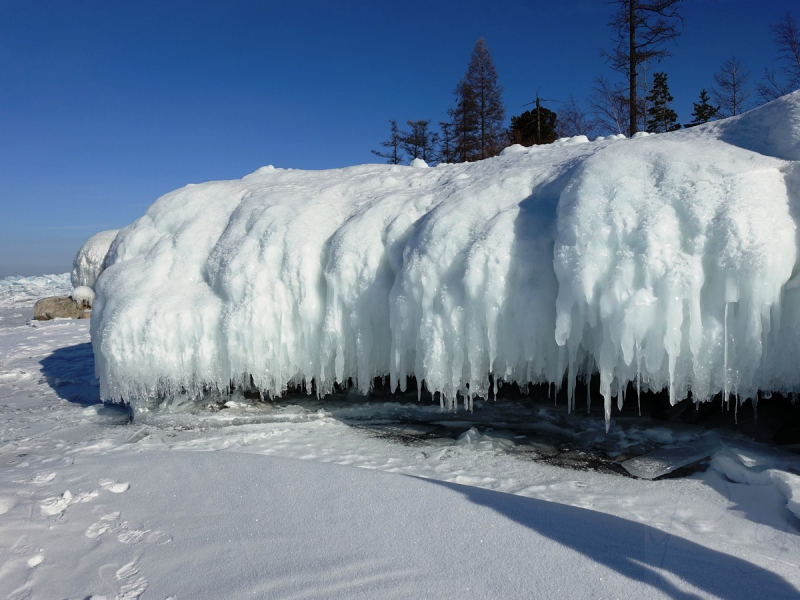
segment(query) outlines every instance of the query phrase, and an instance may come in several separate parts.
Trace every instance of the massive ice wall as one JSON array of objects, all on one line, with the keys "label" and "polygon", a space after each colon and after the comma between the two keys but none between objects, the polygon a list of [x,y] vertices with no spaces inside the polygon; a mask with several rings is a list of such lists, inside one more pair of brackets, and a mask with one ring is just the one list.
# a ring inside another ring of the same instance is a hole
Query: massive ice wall
[{"label": "massive ice wall", "polygon": [[109,252],[92,319],[92,336],[103,397],[145,407],[150,398],[179,391],[196,394],[233,383],[279,396],[289,385],[315,382],[319,394],[351,378],[365,393],[376,376],[388,375],[401,390],[412,374],[441,396],[444,407],[452,409],[459,393],[468,407],[474,395],[486,396],[490,380],[567,383],[570,389],[587,374],[599,372],[607,415],[630,381],[650,391],[668,387],[674,402],[691,390],[695,399],[707,399],[719,392],[754,398],[759,390],[800,391],[800,279],[796,274],[798,201],[800,197],[800,92],[742,116],[681,132],[624,139],[570,139],[530,149],[515,146],[496,159],[430,168],[374,165],[313,172],[264,168],[240,180],[191,185],[166,195],[116,238]]}]

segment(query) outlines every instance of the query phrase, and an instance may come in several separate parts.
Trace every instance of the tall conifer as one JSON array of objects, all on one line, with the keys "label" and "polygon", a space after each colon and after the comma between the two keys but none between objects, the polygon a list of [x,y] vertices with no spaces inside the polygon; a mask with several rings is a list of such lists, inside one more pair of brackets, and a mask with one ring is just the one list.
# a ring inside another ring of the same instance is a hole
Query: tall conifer
[{"label": "tall conifer", "polygon": [[669,91],[667,80],[667,76],[664,72],[654,73],[653,85],[647,100],[649,106],[648,110],[647,131],[654,133],[660,133],[672,131],[680,129],[680,125],[677,121],[677,113],[669,106],[673,99]]}]

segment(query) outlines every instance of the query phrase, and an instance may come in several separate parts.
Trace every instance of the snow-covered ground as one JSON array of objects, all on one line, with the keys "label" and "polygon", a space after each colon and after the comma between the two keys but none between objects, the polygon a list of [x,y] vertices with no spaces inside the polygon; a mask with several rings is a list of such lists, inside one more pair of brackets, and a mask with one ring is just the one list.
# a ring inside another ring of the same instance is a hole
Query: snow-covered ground
[{"label": "snow-covered ground", "polygon": [[68,274],[49,283],[21,278],[0,281],[3,295],[0,325],[0,596],[12,598],[451,598],[456,597],[545,598],[796,598],[800,593],[800,492],[797,457],[720,432],[709,469],[681,478],[647,481],[604,470],[565,468],[549,461],[552,436],[611,439],[621,452],[646,444],[685,447],[709,439],[699,428],[616,424],[605,438],[603,415],[565,417],[564,411],[525,404],[476,404],[474,413],[439,413],[439,406],[402,397],[394,402],[354,402],[345,395],[328,403],[300,396],[258,405],[237,394],[222,411],[167,403],[132,422],[126,409],[100,403],[87,322],[60,320],[28,325],[34,296],[62,294]]}]

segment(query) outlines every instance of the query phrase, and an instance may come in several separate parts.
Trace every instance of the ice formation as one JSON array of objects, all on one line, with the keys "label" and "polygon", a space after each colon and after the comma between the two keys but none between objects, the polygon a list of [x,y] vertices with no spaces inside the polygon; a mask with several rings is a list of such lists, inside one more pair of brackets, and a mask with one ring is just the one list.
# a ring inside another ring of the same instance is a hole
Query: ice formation
[{"label": "ice formation", "polygon": [[94,288],[97,279],[104,269],[104,262],[109,249],[119,230],[110,230],[97,233],[84,243],[74,258],[71,278],[74,289],[83,286]]},{"label": "ice formation", "polygon": [[739,117],[679,132],[625,139],[614,136],[591,142],[583,136],[533,148],[511,147],[499,157],[474,163],[422,168],[376,165],[312,172],[265,167],[240,180],[191,185],[161,197],[141,218],[120,233],[109,250],[107,271],[99,281],[91,329],[102,396],[145,408],[150,399],[175,392],[194,394],[235,385],[278,396],[292,384],[325,393],[337,382],[351,382],[366,393],[376,377],[388,376],[392,387],[404,389],[409,375],[440,395],[443,408],[452,409],[460,396],[468,409],[474,396],[490,396],[491,381],[566,383],[572,400],[576,382],[598,372],[608,419],[614,396],[621,405],[628,383],[646,391],[669,388],[673,403],[692,392],[694,400],[706,400],[721,392],[725,397],[756,398],[759,391],[800,392],[800,276],[795,270],[800,183],[800,91]]}]

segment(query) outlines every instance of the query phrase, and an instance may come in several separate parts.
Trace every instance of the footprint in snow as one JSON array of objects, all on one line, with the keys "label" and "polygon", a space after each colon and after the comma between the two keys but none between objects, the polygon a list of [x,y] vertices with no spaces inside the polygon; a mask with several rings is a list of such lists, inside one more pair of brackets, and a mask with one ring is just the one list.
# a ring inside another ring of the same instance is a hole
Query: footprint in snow
[{"label": "footprint in snow", "polygon": [[117,536],[118,542],[126,544],[137,544],[152,530],[127,529],[127,524],[123,522],[122,528],[125,530]]},{"label": "footprint in snow", "polygon": [[73,497],[70,491],[66,490],[61,496],[51,497],[46,499],[40,503],[41,512],[43,516],[56,516],[62,514],[70,503]]},{"label": "footprint in snow", "polygon": [[138,559],[135,559],[116,570],[115,577],[120,582],[129,581],[122,585],[119,592],[116,596],[117,600],[135,600],[145,591],[148,586],[148,582],[145,578],[140,577],[130,582],[139,572],[138,565]]},{"label": "footprint in snow", "polygon": [[157,530],[151,532],[147,537],[145,541],[150,544],[162,545],[167,544],[172,542],[173,540],[172,536],[166,533]]},{"label": "footprint in snow", "polygon": [[35,485],[40,485],[52,482],[55,478],[57,474],[54,472],[49,473],[40,473],[35,476],[28,482]]},{"label": "footprint in snow", "polygon": [[116,482],[110,479],[100,480],[101,487],[113,493],[122,493],[128,490],[131,485],[127,482]]},{"label": "footprint in snow", "polygon": [[85,537],[91,539],[95,539],[101,535],[107,532],[110,528],[110,523],[100,521],[93,524],[89,526],[85,532]]},{"label": "footprint in snow", "polygon": [[138,559],[134,559],[134,560],[118,569],[116,572],[115,576],[117,580],[121,580],[128,579],[132,577],[138,573]]}]

